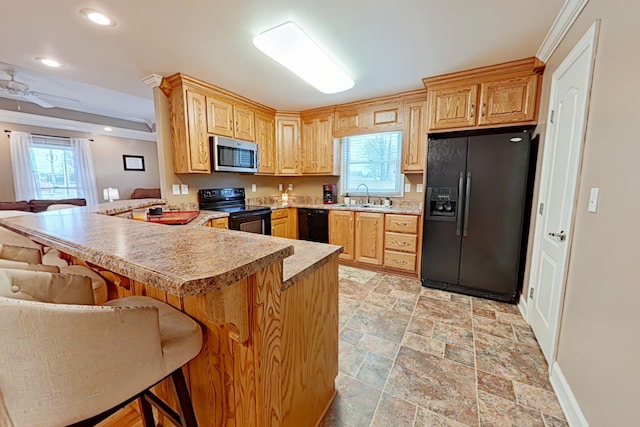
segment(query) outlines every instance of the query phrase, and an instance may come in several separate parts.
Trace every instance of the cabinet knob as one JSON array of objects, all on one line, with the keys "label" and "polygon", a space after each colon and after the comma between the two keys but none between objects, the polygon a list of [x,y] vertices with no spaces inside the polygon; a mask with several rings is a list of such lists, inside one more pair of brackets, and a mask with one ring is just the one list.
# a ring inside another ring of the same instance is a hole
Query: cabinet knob
[{"label": "cabinet knob", "polygon": [[484,117],[486,113],[486,105],[487,104],[483,103],[481,111],[481,115]]},{"label": "cabinet knob", "polygon": [[475,106],[473,103],[471,106],[470,114],[470,118],[473,118],[475,115]]}]

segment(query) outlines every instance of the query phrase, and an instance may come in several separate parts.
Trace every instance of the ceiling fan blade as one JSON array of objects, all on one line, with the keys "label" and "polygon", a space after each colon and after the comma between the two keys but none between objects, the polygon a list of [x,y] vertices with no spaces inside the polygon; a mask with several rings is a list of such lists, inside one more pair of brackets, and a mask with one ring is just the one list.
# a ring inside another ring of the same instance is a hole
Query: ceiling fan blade
[{"label": "ceiling fan blade", "polygon": [[37,96],[33,94],[27,94],[22,96],[24,100],[34,103],[38,105],[43,108],[52,108],[55,106],[43,100]]},{"label": "ceiling fan blade", "polygon": [[39,92],[30,92],[30,94],[37,97],[44,102],[49,103],[56,107],[61,108],[77,108],[81,106],[80,100]]}]

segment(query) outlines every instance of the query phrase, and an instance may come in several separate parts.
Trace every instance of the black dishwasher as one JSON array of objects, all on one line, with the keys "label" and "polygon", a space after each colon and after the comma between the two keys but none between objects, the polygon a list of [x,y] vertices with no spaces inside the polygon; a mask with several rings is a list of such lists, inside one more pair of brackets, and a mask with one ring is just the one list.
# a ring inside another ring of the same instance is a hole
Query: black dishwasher
[{"label": "black dishwasher", "polygon": [[328,210],[322,209],[298,208],[298,225],[299,239],[324,243],[328,243]]}]

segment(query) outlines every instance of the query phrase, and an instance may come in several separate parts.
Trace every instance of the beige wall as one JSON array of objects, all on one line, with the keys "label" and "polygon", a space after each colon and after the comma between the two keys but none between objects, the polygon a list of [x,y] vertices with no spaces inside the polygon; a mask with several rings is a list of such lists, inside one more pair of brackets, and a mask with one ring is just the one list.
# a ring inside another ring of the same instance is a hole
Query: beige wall
[{"label": "beige wall", "polygon": [[[339,184],[339,178],[332,176],[313,177],[305,176],[287,177],[265,176],[230,173],[195,174],[174,174],[172,161],[170,121],[168,98],[156,87],[154,93],[158,140],[158,156],[160,160],[160,180],[164,198],[171,203],[192,203],[197,202],[197,190],[208,188],[244,187],[248,198],[274,196],[279,195],[278,184],[283,184],[284,188],[289,184],[293,184],[294,188],[290,194],[294,195],[322,197],[322,184]],[[410,193],[405,193],[405,199],[422,201],[425,193],[416,193],[416,185],[423,183],[423,174],[405,175],[405,183],[410,184],[412,189]],[[171,184],[187,184],[189,188],[189,194],[176,196],[171,194]],[[256,184],[257,192],[251,192],[251,184]]]},{"label": "beige wall", "polygon": [[[94,140],[91,144],[97,188],[100,196],[103,188],[111,187],[118,188],[121,198],[128,198],[134,188],[140,187],[147,188],[159,188],[158,167],[158,156],[155,142],[88,134],[61,130],[30,126],[5,123],[0,123],[0,129],[4,129],[28,132],[38,134],[71,137],[82,137]],[[9,137],[0,137],[0,196],[0,200],[5,201],[15,200],[10,156]],[[123,154],[144,156],[146,171],[124,171],[122,158]]]},{"label": "beige wall", "polygon": [[[637,171],[640,154],[640,145],[637,140],[637,104],[640,97],[640,56],[638,52],[640,29],[636,22],[640,12],[640,3],[617,0],[591,0],[548,63],[544,80],[541,119],[547,116],[550,81],[553,72],[596,19],[602,19],[597,50],[575,223],[557,357],[557,361],[590,426],[640,426],[640,412],[635,406],[639,397],[640,365],[637,358],[640,353],[640,310],[637,305],[640,298],[640,230],[636,227],[640,216],[639,178]],[[600,187],[600,199],[597,214],[586,212],[590,187]],[[540,134],[544,138],[544,126],[540,126]]]}]

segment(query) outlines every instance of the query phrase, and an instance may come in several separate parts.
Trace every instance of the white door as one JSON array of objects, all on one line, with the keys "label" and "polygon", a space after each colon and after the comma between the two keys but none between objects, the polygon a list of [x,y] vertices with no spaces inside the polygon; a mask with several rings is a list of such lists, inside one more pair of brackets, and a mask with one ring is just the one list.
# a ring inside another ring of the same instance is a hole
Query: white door
[{"label": "white door", "polygon": [[538,214],[534,239],[532,268],[529,284],[529,321],[549,365],[554,360],[556,344],[562,310],[569,251],[572,238],[574,210],[586,123],[598,23],[596,22],[552,75],[550,110],[545,137]]}]

